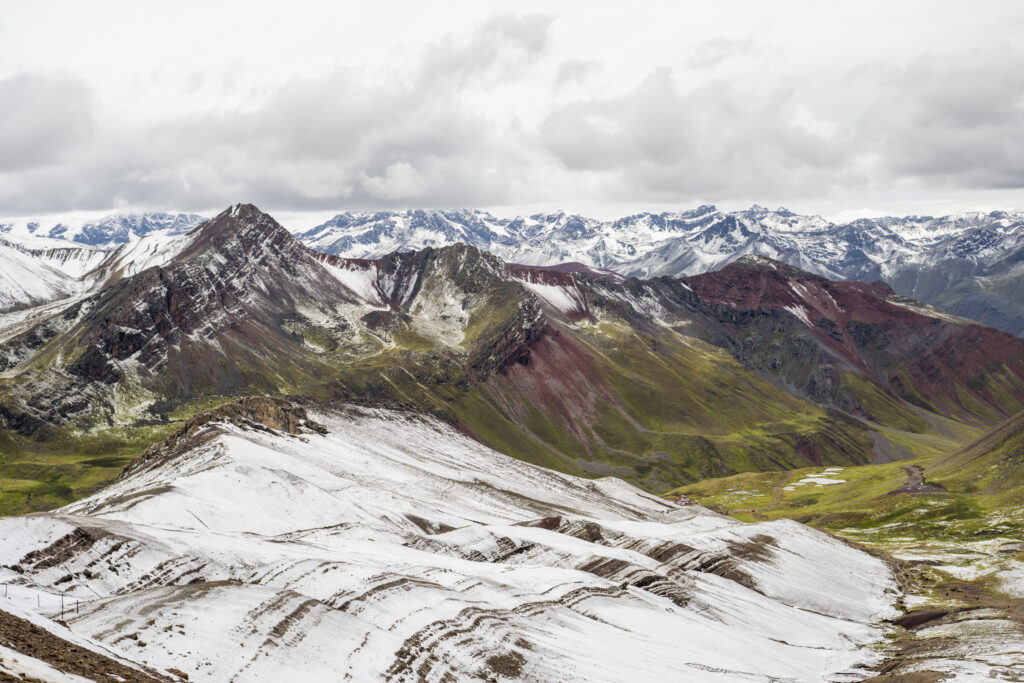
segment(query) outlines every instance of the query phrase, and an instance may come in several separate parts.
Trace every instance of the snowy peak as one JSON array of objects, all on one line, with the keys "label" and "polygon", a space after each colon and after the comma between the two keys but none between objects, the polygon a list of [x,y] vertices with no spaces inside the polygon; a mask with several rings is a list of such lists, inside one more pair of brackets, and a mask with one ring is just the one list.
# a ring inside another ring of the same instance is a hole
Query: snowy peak
[{"label": "snowy peak", "polygon": [[[612,221],[600,221],[562,212],[503,219],[478,210],[345,213],[297,236],[315,249],[338,255],[367,258],[398,250],[412,250],[460,241],[491,251],[508,261],[534,265],[551,265],[557,262],[574,260],[632,275],[688,275],[715,269],[746,253],[766,254],[830,277],[851,277],[919,255],[947,239],[984,226],[1003,235],[1022,223],[1022,215],[1003,212],[963,214],[938,218],[924,217],[861,219],[837,225],[817,216],[801,216],[783,207],[773,210],[756,205],[744,211],[724,212],[711,205],[687,211],[636,214]],[[673,259],[653,257],[656,253],[676,255]]]},{"label": "snowy peak", "polygon": [[9,221],[0,220],[0,235],[6,234],[12,239],[43,245],[57,241],[88,246],[108,250],[155,232],[171,234],[182,234],[203,221],[204,217],[188,213],[157,213],[115,214],[104,216],[90,216],[25,219]]},{"label": "snowy peak", "polygon": [[272,217],[251,204],[236,204],[209,220],[202,223],[191,230],[188,236],[192,238],[188,249],[179,254],[179,259],[186,259],[209,249],[224,249],[229,250],[238,248],[253,250],[263,244],[269,247],[280,247],[285,244],[296,248],[298,243],[293,236]]}]

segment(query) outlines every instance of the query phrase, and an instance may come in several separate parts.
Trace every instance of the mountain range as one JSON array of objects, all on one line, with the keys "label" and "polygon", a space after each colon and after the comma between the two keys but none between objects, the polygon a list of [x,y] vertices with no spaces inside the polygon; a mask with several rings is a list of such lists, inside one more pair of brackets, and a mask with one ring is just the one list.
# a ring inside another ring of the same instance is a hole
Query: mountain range
[{"label": "mountain range", "polygon": [[[884,281],[840,280],[751,252],[691,275],[630,276],[585,260],[529,265],[464,242],[355,257],[315,250],[254,205],[239,203],[186,231],[155,230],[111,249],[0,244],[22,271],[6,270],[11,302],[0,316],[0,515],[0,546],[0,577],[10,593],[0,605],[0,674],[57,681],[65,672],[94,680],[274,680],[298,672],[315,681],[343,671],[356,680],[562,679],[571,674],[615,682],[681,673],[691,680],[860,680],[875,671],[936,669],[1001,674],[1020,644],[1000,628],[1015,628],[1016,600],[991,581],[974,584],[961,608],[973,642],[1011,653],[983,659],[968,652],[949,665],[951,616],[934,636],[895,652],[897,615],[911,609],[906,626],[946,617],[915,614],[912,605],[946,604],[957,591],[932,564],[891,564],[785,516],[885,545],[955,542],[950,552],[985,559],[1013,575],[1020,566],[1001,535],[1024,527],[1016,509],[1024,406],[1024,339],[904,296]],[[696,499],[728,513],[772,522],[746,525],[691,503]],[[617,646],[644,655],[622,660]]]},{"label": "mountain range", "polygon": [[117,213],[100,216],[83,215],[70,217],[0,220],[0,238],[12,242],[43,248],[65,245],[69,241],[72,245],[108,250],[153,232],[179,234],[188,230],[203,221],[204,217],[189,213],[146,212],[142,213]]},{"label": "mountain range", "polygon": [[[686,276],[716,270],[744,255],[763,255],[834,280],[884,281],[898,293],[1019,336],[1024,335],[1024,304],[1018,294],[1024,286],[1024,214],[1001,211],[969,213],[938,217],[922,216],[867,218],[837,224],[816,216],[797,215],[783,208],[769,210],[755,205],[748,210],[727,212],[708,205],[685,211],[637,214],[612,221],[600,221],[562,212],[503,218],[478,210],[431,210],[343,213],[319,226],[295,233],[300,240],[318,251],[351,258],[379,258],[387,254],[462,243],[487,251],[510,263],[549,266],[572,262],[625,277]],[[94,266],[102,259],[91,250],[113,250],[150,233],[178,235],[205,220],[196,214],[117,214],[100,218],[0,221],[0,261],[0,312],[42,299],[41,292],[66,292],[73,286],[63,280],[61,260]],[[55,254],[42,259],[47,269],[16,251]],[[71,275],[81,274],[71,265]]]},{"label": "mountain range", "polygon": [[921,216],[867,218],[836,224],[817,216],[798,215],[783,208],[771,210],[755,205],[748,210],[727,212],[708,205],[685,211],[637,214],[612,221],[600,221],[562,212],[503,219],[475,210],[341,213],[318,227],[298,233],[299,238],[314,248],[328,253],[368,259],[388,252],[463,242],[488,251],[512,262],[544,266],[573,260],[633,277],[686,276],[718,269],[744,255],[764,255],[835,280],[886,281],[899,293],[1019,335],[1024,334],[1024,305],[1018,293],[1024,289],[1020,264],[1024,257],[1024,214],[999,211],[969,213],[939,217]]}]

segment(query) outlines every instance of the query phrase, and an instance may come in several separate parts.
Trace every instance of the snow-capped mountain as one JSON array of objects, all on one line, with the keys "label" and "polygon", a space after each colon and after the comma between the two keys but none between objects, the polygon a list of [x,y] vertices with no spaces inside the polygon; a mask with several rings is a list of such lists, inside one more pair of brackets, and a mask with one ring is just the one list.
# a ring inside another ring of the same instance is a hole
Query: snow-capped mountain
[{"label": "snow-capped mountain", "polygon": [[[574,261],[635,277],[686,276],[716,270],[745,255],[767,256],[832,279],[886,280],[901,293],[1018,334],[1024,334],[1024,303],[1007,293],[1024,284],[1019,269],[1012,269],[1024,248],[1024,214],[1003,212],[971,213],[939,217],[916,216],[863,219],[837,225],[817,216],[800,216],[783,208],[772,211],[756,205],[745,211],[725,212],[708,205],[681,212],[642,213],[612,221],[599,221],[563,212],[501,219],[481,210],[342,213],[326,223],[296,235],[317,250],[350,257],[373,258],[388,252],[465,242],[518,264],[545,265]],[[969,294],[940,296],[958,287]],[[941,288],[931,280],[939,276],[945,284]]]},{"label": "snow-capped mountain", "polygon": [[109,274],[103,266],[110,265],[115,270],[133,260],[138,265],[153,264],[152,255],[157,243],[171,243],[204,220],[200,215],[181,213],[142,213],[138,214],[117,214],[95,217],[80,216],[72,218],[0,220],[0,313],[70,297],[88,290]]},{"label": "snow-capped mountain", "polygon": [[196,214],[154,212],[150,213],[68,216],[52,218],[33,218],[13,220],[0,220],[0,237],[12,242],[17,242],[33,248],[80,245],[109,250],[150,233],[159,232],[171,234],[182,234],[206,219]]},{"label": "snow-capped mountain", "polygon": [[[744,211],[725,212],[708,205],[687,211],[637,214],[608,222],[560,212],[503,219],[479,210],[420,210],[344,213],[319,226],[296,234],[306,245],[324,253],[354,258],[378,258],[389,253],[464,243],[494,254],[511,263],[545,266],[576,262],[585,266],[634,277],[685,276],[716,270],[745,255],[763,255],[832,279],[884,280],[901,294],[1015,334],[1024,336],[1024,299],[1017,295],[1024,285],[1024,272],[1017,265],[1024,256],[1024,214],[998,211],[935,217],[924,216],[882,217],[835,224],[817,216],[798,215],[783,208],[769,210],[756,205]],[[0,283],[0,312],[39,302],[41,297],[66,296],[80,287],[61,275],[80,279],[83,264],[96,265],[97,256],[60,249],[112,250],[148,235],[179,236],[203,220],[197,215],[153,213],[70,219],[0,221],[0,239],[38,255],[53,252],[44,262],[58,272],[27,261],[17,268],[32,271],[24,286]],[[1,258],[10,261],[23,258],[7,253]]]},{"label": "snow-capped mountain", "polygon": [[782,208],[772,211],[756,205],[745,211],[723,212],[710,205],[687,211],[655,214],[642,213],[612,221],[599,221],[563,212],[505,219],[477,210],[345,213],[296,236],[319,251],[358,258],[372,258],[398,250],[411,250],[462,242],[485,249],[506,260],[531,265],[547,265],[575,260],[635,277],[692,275],[716,269],[746,254],[767,256],[834,279],[873,273],[883,276],[907,262],[919,262],[951,255],[960,258],[983,258],[1006,248],[1003,239],[1021,233],[1024,215],[1002,212],[965,214],[956,216],[864,219],[837,225],[817,216],[801,216]]},{"label": "snow-capped mountain", "polygon": [[[105,659],[79,680],[127,680],[114,666],[135,667],[130,680],[218,681],[391,681],[534,680],[861,681],[881,658],[877,651],[900,590],[886,562],[822,533],[788,520],[747,525],[700,508],[656,498],[615,478],[583,479],[528,465],[481,446],[447,424],[419,413],[342,405],[301,408],[280,400],[247,399],[191,420],[100,492],[55,512],[0,519],[0,580],[8,586],[0,607]],[[48,671],[44,647],[11,650],[7,640],[0,644],[0,674]]]}]

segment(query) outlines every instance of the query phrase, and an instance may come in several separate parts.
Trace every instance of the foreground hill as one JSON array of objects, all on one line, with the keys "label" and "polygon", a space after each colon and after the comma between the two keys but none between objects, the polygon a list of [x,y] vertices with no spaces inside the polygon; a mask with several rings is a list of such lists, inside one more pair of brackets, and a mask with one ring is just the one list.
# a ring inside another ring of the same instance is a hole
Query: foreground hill
[{"label": "foreground hill", "polygon": [[894,296],[886,287],[826,280],[768,259],[748,258],[705,277],[621,280],[599,270],[512,265],[467,245],[392,254],[373,260],[347,259],[312,251],[253,205],[237,205],[182,236],[149,236],[129,245],[97,272],[91,290],[16,314],[0,334],[0,444],[7,511],[53,507],[82,494],[196,412],[241,395],[307,395],[323,400],[390,401],[424,408],[501,452],[574,475],[616,475],[658,492],[701,478],[814,464],[852,465],[953,449],[966,438],[1024,408],[1024,341]]},{"label": "foreground hill", "polygon": [[[54,513],[0,519],[0,579],[10,587],[0,609],[37,620],[50,633],[105,655],[89,679],[108,680],[104,666],[147,668],[144,680],[333,680],[434,681],[475,679],[626,681],[676,678],[694,681],[861,680],[878,657],[870,646],[882,637],[881,619],[894,615],[897,586],[885,562],[794,522],[745,525],[698,508],[666,503],[616,479],[583,480],[529,465],[489,450],[437,420],[418,413],[340,406],[308,412],[285,402],[249,399],[193,420],[104,490]],[[6,637],[0,669],[16,674],[64,665],[36,649],[5,656],[24,641]],[[70,631],[45,618],[63,618]]]}]

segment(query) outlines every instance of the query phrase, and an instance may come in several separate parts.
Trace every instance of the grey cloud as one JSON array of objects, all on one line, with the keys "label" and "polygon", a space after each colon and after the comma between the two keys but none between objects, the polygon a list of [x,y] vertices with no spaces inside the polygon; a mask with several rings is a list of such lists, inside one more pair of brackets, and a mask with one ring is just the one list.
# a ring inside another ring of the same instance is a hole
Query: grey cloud
[{"label": "grey cloud", "polygon": [[75,162],[33,173],[0,174],[0,207],[11,213],[89,208],[123,204],[200,209],[245,200],[292,209],[403,205],[410,203],[443,206],[508,202],[511,175],[526,175],[528,143],[512,132],[496,130],[486,113],[464,104],[463,91],[471,80],[515,77],[515,71],[537,59],[546,50],[550,19],[542,16],[519,17],[503,15],[488,20],[474,34],[448,39],[427,52],[411,78],[368,81],[364,74],[342,69],[317,77],[293,79],[270,93],[261,106],[245,111],[195,114],[135,131],[108,120],[87,153]]},{"label": "grey cloud", "polygon": [[56,75],[22,74],[0,81],[0,157],[0,171],[26,170],[59,161],[89,140],[92,129],[91,93],[82,83],[69,77]]},{"label": "grey cloud", "polygon": [[807,192],[824,190],[822,170],[840,161],[841,146],[813,134],[793,123],[796,102],[792,90],[752,96],[727,83],[715,83],[681,94],[669,68],[656,69],[636,90],[622,97],[570,104],[554,111],[543,126],[543,144],[570,170],[603,172],[608,176],[605,190],[618,198],[678,198],[768,194],[785,189]]},{"label": "grey cloud", "polygon": [[733,39],[718,37],[700,43],[694,47],[692,55],[689,60],[689,64],[695,68],[708,69],[715,67],[729,59],[751,51],[756,47],[752,38],[738,39]]},{"label": "grey cloud", "polygon": [[964,55],[957,58],[918,60],[892,72],[884,87],[874,91],[870,106],[857,121],[861,142],[885,157],[889,169],[895,177],[918,176],[953,185],[981,188],[1024,187],[1024,49],[1014,46]]},{"label": "grey cloud", "polygon": [[[0,213],[16,214],[71,209],[102,209],[121,204],[200,210],[246,200],[287,210],[421,206],[509,205],[539,202],[590,202],[798,199],[881,188],[1024,188],[1024,49],[1010,44],[957,55],[932,56],[905,64],[874,63],[847,72],[825,73],[811,69],[797,77],[771,76],[769,68],[729,80],[709,80],[708,71],[687,66],[655,69],[626,94],[567,101],[568,87],[558,93],[558,104],[532,102],[528,106],[551,106],[538,130],[506,121],[487,108],[486,95],[498,82],[541,75],[569,87],[601,67],[585,60],[549,64],[551,18],[500,15],[470,33],[434,43],[411,72],[389,79],[343,69],[319,76],[295,78],[269,93],[260,106],[242,111],[195,114],[143,127],[112,119],[94,119],[88,89],[71,79],[25,75],[0,82]],[[706,66],[748,46],[722,43],[703,48]],[[224,76],[216,72],[196,81],[196,88],[219,88]]]},{"label": "grey cloud", "polygon": [[804,198],[897,185],[904,188],[999,189],[1024,187],[1024,50],[1013,45],[987,51],[918,59],[906,65],[872,64],[847,73],[817,74],[798,80],[757,83],[755,79],[709,82],[692,90],[680,91],[669,68],[658,69],[625,96],[574,102],[552,110],[541,131],[541,143],[571,173],[590,173],[601,179],[600,193],[621,200],[671,200],[789,197]]},{"label": "grey cloud", "polygon": [[556,85],[563,85],[584,82],[593,77],[602,69],[601,63],[595,60],[577,60],[568,60],[559,65],[556,77]]},{"label": "grey cloud", "polygon": [[471,36],[450,37],[432,46],[423,57],[420,66],[419,80],[434,87],[456,86],[491,70],[496,70],[499,77],[506,76],[522,68],[544,53],[548,47],[553,17],[538,14],[524,15],[499,14],[490,18]]}]

